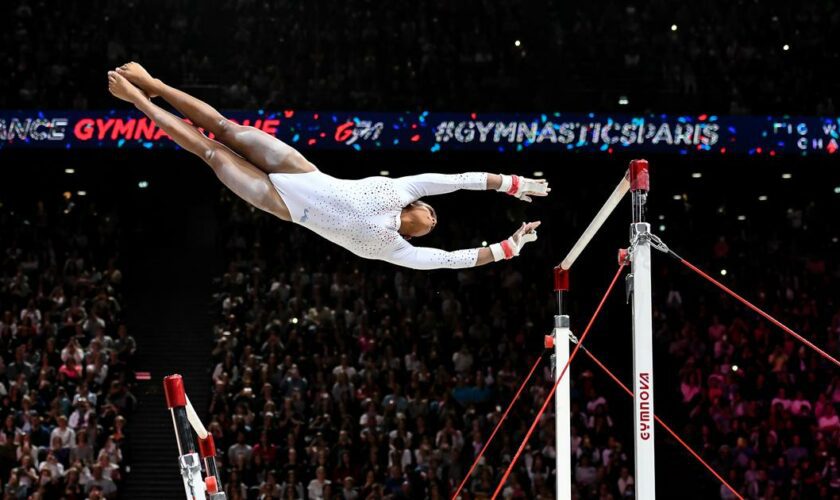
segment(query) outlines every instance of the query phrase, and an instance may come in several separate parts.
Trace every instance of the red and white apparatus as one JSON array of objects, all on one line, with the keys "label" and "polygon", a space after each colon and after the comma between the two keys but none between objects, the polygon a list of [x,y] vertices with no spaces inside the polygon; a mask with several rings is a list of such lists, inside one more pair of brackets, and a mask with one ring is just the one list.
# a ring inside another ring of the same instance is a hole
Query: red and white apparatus
[{"label": "red and white apparatus", "polygon": [[[187,500],[224,500],[226,496],[221,487],[221,482],[215,459],[216,451],[213,436],[207,432],[186,395],[181,375],[174,374],[164,378],[164,389],[167,406],[172,416],[179,454],[178,461]],[[198,436],[197,448],[193,432]],[[204,476],[202,476],[202,459],[204,467]]]},{"label": "red and white apparatus", "polygon": [[631,277],[628,282],[632,296],[633,337],[634,405],[634,445],[635,459],[636,497],[641,499],[656,498],[655,489],[654,429],[653,422],[654,406],[651,277],[651,239],[650,224],[645,221],[645,209],[649,187],[649,175],[647,160],[632,160],[629,171],[632,199],[632,215],[630,248],[628,252],[631,263]]},{"label": "red and white apparatus", "polygon": [[[557,295],[558,309],[552,334],[545,337],[544,348],[553,352],[551,357],[555,381],[514,456],[508,465],[491,497],[492,500],[499,498],[511,473],[555,395],[556,451],[556,499],[567,499],[572,497],[571,442],[570,426],[569,379],[564,375],[581,348],[625,393],[634,398],[634,413],[635,497],[646,500],[656,498],[655,477],[654,422],[658,424],[717,479],[733,498],[743,499],[742,495],[662,420],[654,411],[654,391],[652,321],[651,248],[673,258],[821,356],[826,367],[830,364],[840,368],[840,361],[831,354],[677,254],[652,232],[645,218],[647,197],[650,186],[647,160],[633,160],[624,177],[566,256],[554,270],[554,289]],[[632,192],[632,212],[629,247],[618,251],[618,268],[579,338],[572,333],[566,308],[570,268],[627,192]],[[626,280],[628,296],[632,298],[633,364],[634,377],[632,392],[583,344],[622,273],[629,264],[632,269]],[[458,499],[491,443],[542,360],[538,357],[481,449],[474,458],[472,466],[450,498]],[[569,340],[576,345],[569,353]],[[679,492],[666,492],[670,496],[678,496]]]}]

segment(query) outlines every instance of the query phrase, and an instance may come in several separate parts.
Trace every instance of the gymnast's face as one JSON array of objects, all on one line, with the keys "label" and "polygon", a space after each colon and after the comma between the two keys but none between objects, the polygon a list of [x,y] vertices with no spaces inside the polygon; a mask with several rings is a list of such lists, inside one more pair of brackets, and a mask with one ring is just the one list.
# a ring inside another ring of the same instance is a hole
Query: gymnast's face
[{"label": "gymnast's face", "polygon": [[437,223],[437,217],[434,209],[429,205],[421,201],[417,201],[403,209],[401,219],[402,234],[408,239],[414,237],[424,236],[430,233]]}]

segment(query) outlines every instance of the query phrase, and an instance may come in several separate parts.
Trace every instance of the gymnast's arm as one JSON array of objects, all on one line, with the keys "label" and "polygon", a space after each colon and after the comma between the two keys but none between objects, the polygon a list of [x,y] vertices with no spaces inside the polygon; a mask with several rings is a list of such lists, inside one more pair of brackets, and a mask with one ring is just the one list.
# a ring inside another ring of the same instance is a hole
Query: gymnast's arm
[{"label": "gymnast's arm", "polygon": [[393,264],[408,268],[421,270],[444,269],[459,269],[480,266],[494,261],[493,256],[488,248],[476,248],[453,251],[447,251],[435,248],[425,247],[415,247],[403,239],[388,257],[382,259]]},{"label": "gymnast's arm", "polygon": [[415,247],[401,237],[395,243],[390,255],[383,259],[394,264],[414,269],[426,270],[443,268],[456,269],[481,266],[491,262],[509,259],[519,256],[521,250],[524,245],[537,239],[536,229],[541,224],[537,221],[523,224],[511,237],[498,243],[493,244],[488,247],[451,251],[425,247]]},{"label": "gymnast's arm", "polygon": [[530,196],[546,196],[550,190],[547,183],[544,179],[535,180],[515,175],[508,175],[477,172],[470,172],[459,174],[423,174],[398,178],[394,181],[403,203],[408,204],[423,197],[450,193],[459,190],[494,190],[504,192],[525,201],[531,201]]},{"label": "gymnast's arm", "polygon": [[502,183],[502,175],[479,172],[468,172],[459,174],[442,174],[432,173],[401,177],[394,180],[403,203],[408,204],[423,197],[450,193],[459,190],[479,190],[498,189]]}]

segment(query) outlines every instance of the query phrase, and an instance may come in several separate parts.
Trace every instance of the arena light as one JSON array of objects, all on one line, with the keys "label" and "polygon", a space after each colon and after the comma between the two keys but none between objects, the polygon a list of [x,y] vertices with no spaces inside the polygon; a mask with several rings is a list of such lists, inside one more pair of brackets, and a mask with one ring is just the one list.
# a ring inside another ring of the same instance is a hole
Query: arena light
[{"label": "arena light", "polygon": [[733,365],[731,369],[732,369],[733,372],[737,372],[739,369],[738,365]]},{"label": "arena light", "polygon": [[727,275],[727,271],[726,269],[722,269],[721,268],[720,273],[722,276],[726,276]]},{"label": "arena light", "polygon": [[664,232],[666,229],[666,225],[664,224],[660,224],[658,228],[660,232]]},{"label": "arena light", "polygon": [[386,176],[390,175],[390,172],[387,170],[381,170],[380,173],[381,176]]},{"label": "arena light", "polygon": [[834,193],[836,194],[840,194],[840,186],[835,186],[834,189]]},{"label": "arena light", "polygon": [[64,170],[65,174],[73,174],[75,173],[75,169],[71,168],[67,168]]},{"label": "arena light", "polygon": [[678,201],[683,199],[683,196],[680,194],[676,194],[674,195],[673,196],[673,200]]},{"label": "arena light", "polygon": [[695,172],[691,174],[691,176],[692,178],[697,179],[702,178],[702,173],[700,172]]},{"label": "arena light", "polygon": [[759,201],[766,201],[768,200],[768,196],[766,195],[760,195],[758,198]]},{"label": "arena light", "polygon": [[664,214],[660,214],[658,217],[658,220],[663,220],[665,219],[665,215]]},{"label": "arena light", "polygon": [[624,96],[620,96],[618,100],[618,104],[624,106],[629,104],[629,100],[628,97]]},{"label": "arena light", "polygon": [[676,32],[678,30],[678,26],[676,24],[672,24],[671,26],[671,30],[672,32]]},{"label": "arena light", "polygon": [[790,49],[790,45],[788,44],[784,44],[782,48],[784,52],[785,51],[789,51]]},{"label": "arena light", "polygon": [[140,189],[144,189],[148,188],[149,184],[148,181],[142,180],[138,182],[138,186]]},{"label": "arena light", "polygon": [[515,40],[514,43],[515,47],[520,47],[521,45],[521,41],[519,40]]},{"label": "arena light", "polygon": [[481,246],[483,247],[487,247],[488,243],[485,239],[484,241],[481,242]]},{"label": "arena light", "polygon": [[83,190],[80,190],[79,192],[78,190],[76,194],[81,197],[86,196],[87,194],[87,192]]},{"label": "arena light", "polygon": [[792,178],[792,174],[790,173],[783,173],[781,177],[783,178],[781,179],[790,179]]},{"label": "arena light", "polygon": [[542,177],[544,176],[544,172],[542,171],[534,171],[533,173],[534,177]]},{"label": "arena light", "polygon": [[746,216],[744,215],[738,215],[737,218],[738,221],[744,221],[746,220]]}]

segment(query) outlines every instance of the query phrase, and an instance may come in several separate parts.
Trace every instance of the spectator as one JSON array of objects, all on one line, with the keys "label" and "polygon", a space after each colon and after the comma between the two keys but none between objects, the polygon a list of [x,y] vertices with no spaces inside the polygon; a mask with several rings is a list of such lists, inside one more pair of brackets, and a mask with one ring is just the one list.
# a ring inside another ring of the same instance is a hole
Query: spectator
[{"label": "spectator", "polygon": [[314,500],[323,500],[326,498],[331,498],[329,491],[331,482],[326,477],[326,471],[323,466],[319,466],[316,470],[316,477],[311,480],[307,488],[307,494],[309,499]]},{"label": "spectator", "polygon": [[62,415],[58,417],[58,426],[51,432],[51,439],[58,439],[62,448],[71,448],[75,445],[76,434],[74,430],[68,426],[68,421],[66,416]]},{"label": "spectator", "polygon": [[92,478],[87,482],[86,489],[89,496],[94,496],[93,490],[98,490],[97,493],[102,495],[103,498],[111,499],[115,497],[117,491],[116,484],[111,479],[104,476],[102,467],[97,464],[92,467]]},{"label": "spectator", "polygon": [[228,456],[231,461],[235,463],[241,461],[246,462],[251,459],[252,451],[252,447],[245,442],[246,437],[244,432],[239,432],[237,435],[236,443],[231,446],[228,450]]}]

